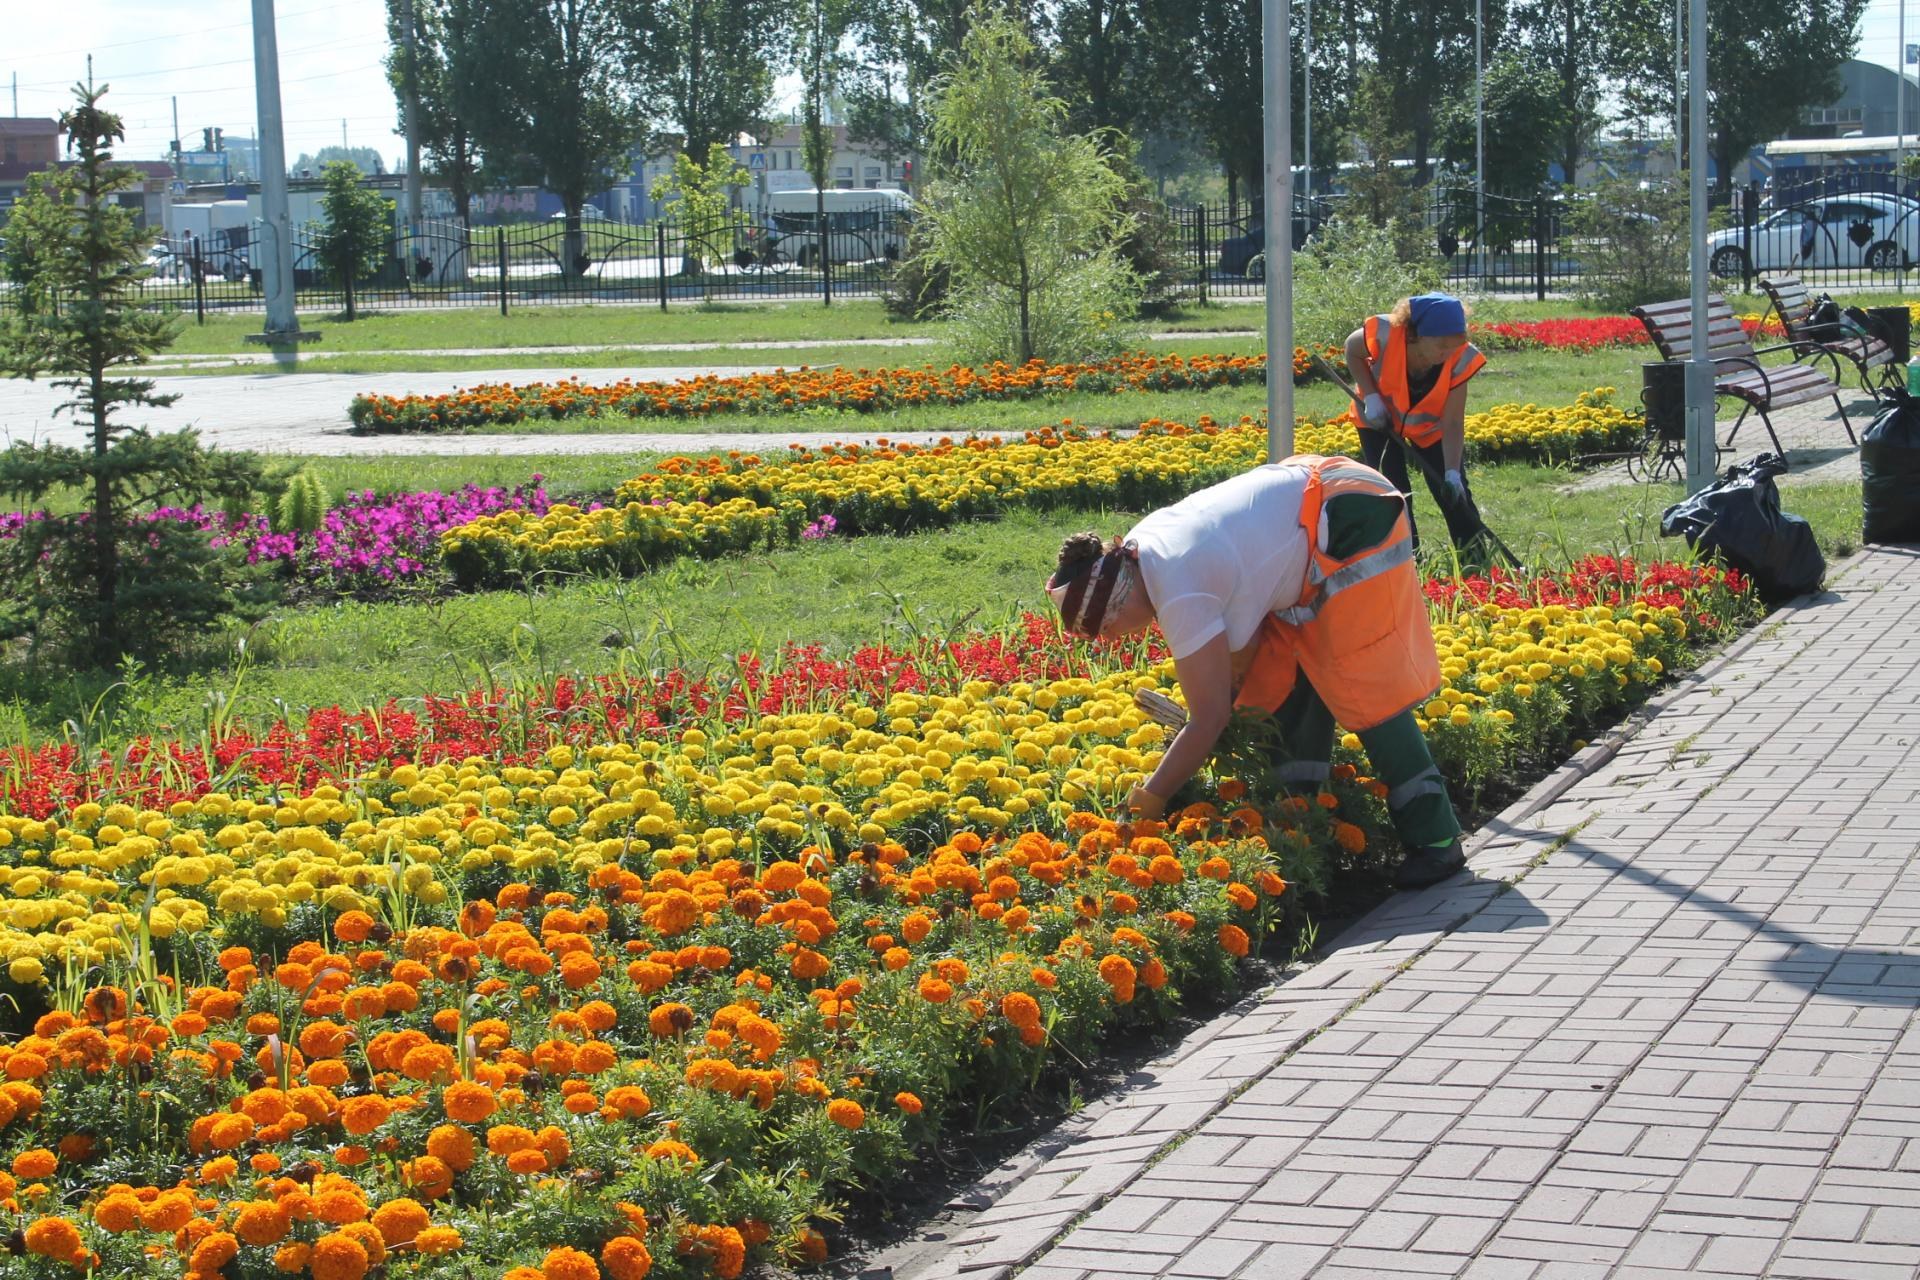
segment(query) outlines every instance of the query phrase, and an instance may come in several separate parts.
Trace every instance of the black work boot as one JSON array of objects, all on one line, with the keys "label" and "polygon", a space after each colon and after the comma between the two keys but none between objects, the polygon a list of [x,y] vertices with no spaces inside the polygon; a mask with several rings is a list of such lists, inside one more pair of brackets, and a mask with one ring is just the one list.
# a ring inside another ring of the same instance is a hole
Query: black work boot
[{"label": "black work boot", "polygon": [[1408,890],[1426,887],[1447,879],[1467,866],[1461,840],[1457,838],[1448,845],[1430,846],[1408,852],[1395,876],[1395,884],[1398,889]]}]

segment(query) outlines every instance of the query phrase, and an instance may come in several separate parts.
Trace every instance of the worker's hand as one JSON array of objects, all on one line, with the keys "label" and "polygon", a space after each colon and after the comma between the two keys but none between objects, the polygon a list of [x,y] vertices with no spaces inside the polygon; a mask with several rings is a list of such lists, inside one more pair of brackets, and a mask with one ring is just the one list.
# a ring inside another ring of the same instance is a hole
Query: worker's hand
[{"label": "worker's hand", "polygon": [[1136,819],[1146,821],[1157,821],[1163,818],[1166,810],[1166,799],[1148,790],[1143,786],[1136,785],[1130,792],[1127,798],[1127,807]]},{"label": "worker's hand", "polygon": [[1376,392],[1365,396],[1362,408],[1362,415],[1369,425],[1377,429],[1383,429],[1388,423],[1388,406],[1383,396]]},{"label": "worker's hand", "polygon": [[1466,496],[1466,492],[1463,477],[1461,471],[1457,469],[1450,469],[1445,472],[1445,481],[1455,500],[1463,500]]}]

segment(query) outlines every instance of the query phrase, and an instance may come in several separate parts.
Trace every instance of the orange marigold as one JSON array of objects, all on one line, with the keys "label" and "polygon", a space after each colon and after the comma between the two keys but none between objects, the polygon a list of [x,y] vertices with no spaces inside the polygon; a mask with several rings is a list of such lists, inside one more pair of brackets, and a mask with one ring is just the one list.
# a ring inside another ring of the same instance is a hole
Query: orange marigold
[{"label": "orange marigold", "polygon": [[827,1111],[828,1118],[837,1125],[848,1130],[857,1130],[863,1127],[865,1122],[865,1112],[861,1104],[850,1099],[836,1099],[828,1104]]},{"label": "orange marigold", "polygon": [[79,1229],[66,1218],[55,1216],[38,1219],[25,1230],[25,1242],[28,1252],[75,1265],[85,1265],[88,1255]]},{"label": "orange marigold", "polygon": [[465,1123],[478,1123],[485,1120],[496,1111],[498,1103],[493,1091],[487,1086],[478,1082],[462,1081],[447,1086],[441,1093],[442,1105],[449,1118]]},{"label": "orange marigold", "polygon": [[590,1254],[568,1247],[560,1247],[549,1250],[543,1261],[541,1271],[546,1280],[600,1280],[600,1269]]},{"label": "orange marigold", "polygon": [[613,1280],[645,1280],[651,1270],[652,1256],[644,1241],[633,1236],[618,1236],[607,1242],[600,1255],[607,1274]]},{"label": "orange marigold", "polygon": [[918,1115],[922,1113],[924,1105],[921,1099],[911,1092],[903,1091],[896,1093],[894,1099],[895,1105],[903,1112],[909,1115]]},{"label": "orange marigold", "polygon": [[423,1255],[436,1256],[456,1251],[462,1247],[464,1239],[456,1229],[449,1227],[428,1227],[420,1232],[415,1238],[414,1242],[416,1250]]},{"label": "orange marigold", "polygon": [[380,1233],[385,1244],[390,1248],[412,1242],[430,1223],[430,1217],[426,1209],[415,1200],[408,1198],[397,1198],[381,1205],[373,1214],[371,1220]]},{"label": "orange marigold", "polygon": [[342,1232],[333,1232],[319,1238],[313,1245],[309,1259],[309,1267],[314,1280],[363,1280],[370,1266],[368,1251],[360,1242]]}]

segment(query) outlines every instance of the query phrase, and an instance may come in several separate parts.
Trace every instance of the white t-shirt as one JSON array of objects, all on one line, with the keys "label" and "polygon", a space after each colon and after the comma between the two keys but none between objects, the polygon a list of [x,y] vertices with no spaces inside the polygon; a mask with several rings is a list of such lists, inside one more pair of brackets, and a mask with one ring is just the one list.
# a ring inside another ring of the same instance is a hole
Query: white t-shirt
[{"label": "white t-shirt", "polygon": [[1230,649],[1238,651],[1251,642],[1266,614],[1298,603],[1309,562],[1309,544],[1301,525],[1301,508],[1309,477],[1308,468],[1297,464],[1267,464],[1197,492],[1142,519],[1127,536],[1137,545],[1142,579],[1174,658],[1190,657],[1215,636],[1225,633]]}]

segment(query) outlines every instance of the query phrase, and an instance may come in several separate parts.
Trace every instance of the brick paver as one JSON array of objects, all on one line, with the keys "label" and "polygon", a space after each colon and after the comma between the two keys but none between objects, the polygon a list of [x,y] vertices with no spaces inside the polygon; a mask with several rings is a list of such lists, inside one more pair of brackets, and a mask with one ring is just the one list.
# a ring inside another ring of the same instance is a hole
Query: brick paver
[{"label": "brick paver", "polygon": [[[1920,1276],[1920,770],[1920,549],[1872,548],[1835,569],[1829,592],[1785,609],[1651,707],[1637,730],[1589,748],[1581,770],[1550,780],[1479,833],[1474,880],[1394,898],[1349,931],[1324,961],[1203,1028],[1142,1074],[1148,1082],[1097,1105],[1001,1172],[998,1204],[930,1249],[899,1253],[901,1278],[1154,1276],[1283,1277]],[[1024,1200],[1026,1217],[997,1218]]]}]

